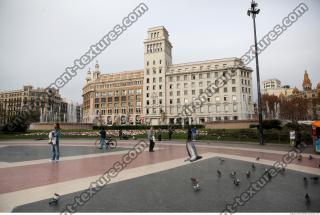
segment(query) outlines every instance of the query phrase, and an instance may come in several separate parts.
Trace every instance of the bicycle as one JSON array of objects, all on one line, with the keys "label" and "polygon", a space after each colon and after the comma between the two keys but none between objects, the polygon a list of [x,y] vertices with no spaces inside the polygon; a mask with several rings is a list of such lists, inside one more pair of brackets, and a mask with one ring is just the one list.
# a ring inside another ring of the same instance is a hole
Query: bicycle
[{"label": "bicycle", "polygon": [[[116,139],[112,139],[111,137],[107,137],[105,140],[105,143],[109,150],[110,149],[115,149],[117,147],[117,143]],[[97,137],[99,138],[95,141],[94,145],[95,143],[95,147],[96,147],[100,145],[100,137]]]}]

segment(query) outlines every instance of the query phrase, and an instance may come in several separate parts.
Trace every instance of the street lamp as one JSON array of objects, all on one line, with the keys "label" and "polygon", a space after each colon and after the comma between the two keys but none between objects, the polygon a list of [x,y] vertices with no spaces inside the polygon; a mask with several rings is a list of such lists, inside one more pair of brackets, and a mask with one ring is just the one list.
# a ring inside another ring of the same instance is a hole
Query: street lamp
[{"label": "street lamp", "polygon": [[259,67],[258,54],[257,40],[256,33],[256,27],[255,18],[258,13],[259,15],[260,9],[257,8],[258,4],[254,1],[252,0],[251,4],[251,8],[247,11],[247,15],[250,16],[252,15],[254,31],[255,52],[256,67],[257,81],[258,100],[258,105],[259,123],[259,136],[260,144],[262,145],[264,144],[263,137],[262,117],[262,115],[261,98],[260,83]]}]

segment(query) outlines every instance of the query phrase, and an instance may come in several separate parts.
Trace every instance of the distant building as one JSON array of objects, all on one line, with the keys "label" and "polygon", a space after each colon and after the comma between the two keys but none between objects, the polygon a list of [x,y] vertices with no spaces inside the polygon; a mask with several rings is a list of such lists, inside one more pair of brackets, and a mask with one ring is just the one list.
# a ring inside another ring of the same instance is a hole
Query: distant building
[{"label": "distant building", "polygon": [[[67,111],[67,103],[63,101],[59,93],[59,91],[53,88],[52,89],[38,88],[34,88],[30,85],[26,85],[21,89],[8,91],[4,91],[0,92],[0,125],[4,125],[8,123],[18,115],[26,110],[31,110],[37,113],[39,117],[36,121],[54,122],[63,120],[63,116]],[[48,90],[52,92],[49,97]]]},{"label": "distant building", "polygon": [[263,81],[263,88],[264,90],[273,89],[280,88],[281,86],[281,81],[277,79],[269,79],[265,81]]},{"label": "distant building", "polygon": [[270,79],[262,82],[263,88],[261,91],[262,94],[265,94],[277,96],[279,97],[281,95],[287,96],[291,95],[294,89],[295,88],[291,88],[289,85],[281,86],[281,81],[277,79]]},{"label": "distant building", "polygon": [[305,105],[305,110],[307,113],[307,118],[301,119],[299,120],[319,120],[320,118],[320,83],[319,81],[316,87],[317,88],[312,89],[312,83],[307,72],[308,71],[305,71],[302,86],[303,91],[299,91],[299,89],[295,87],[292,93],[292,95],[288,96],[288,99],[291,100],[297,98],[302,98],[307,99],[308,102]]}]

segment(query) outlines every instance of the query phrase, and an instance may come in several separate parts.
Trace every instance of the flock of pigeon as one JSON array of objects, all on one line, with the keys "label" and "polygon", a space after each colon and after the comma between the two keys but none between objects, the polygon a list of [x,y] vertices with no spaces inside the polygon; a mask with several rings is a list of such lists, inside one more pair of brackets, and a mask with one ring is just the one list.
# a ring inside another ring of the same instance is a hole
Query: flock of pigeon
[{"label": "flock of pigeon", "polygon": [[[199,181],[194,177],[192,177],[191,180],[192,186],[193,188],[196,192],[200,190],[200,188]],[[234,171],[230,173],[230,176],[233,180],[233,182],[235,186],[239,186],[240,182],[240,180],[241,179],[237,178],[237,173]],[[251,171],[254,171],[255,171],[256,167],[254,163],[252,163],[251,168],[251,170],[250,172],[250,170],[245,173],[247,178],[250,178],[251,175]],[[311,201],[310,195],[307,193],[306,192],[305,197],[306,204],[309,204]],[[317,183],[319,181],[319,177],[317,176],[311,176],[313,177],[309,177],[309,179],[314,181],[314,183]],[[265,168],[264,172],[270,180],[272,177],[269,171]],[[303,177],[304,185],[307,186],[308,184],[308,179],[307,177]],[[222,174],[220,170],[217,170],[217,176],[221,178]],[[220,162],[220,164],[223,164],[225,161],[225,159],[223,158],[219,158]],[[297,159],[299,161],[303,160],[302,159],[302,155],[299,155]],[[282,174],[285,172],[285,168],[282,168],[280,171],[281,175]],[[310,155],[309,154],[308,159],[311,160],[313,159],[312,155]],[[259,161],[261,157],[257,157],[256,160]],[[319,166],[317,167],[320,167],[320,163]]]},{"label": "flock of pigeon", "polygon": [[[49,205],[51,206],[55,206],[57,205],[60,198],[60,194],[54,193],[54,197],[49,200]],[[194,191],[199,191],[200,189],[199,181],[195,177],[191,177],[191,181]],[[237,173],[234,171],[230,173],[230,176],[233,180],[233,182],[235,186],[239,186],[240,184],[240,180],[241,179],[237,178]],[[256,167],[254,163],[252,163],[251,166],[251,170],[249,170],[245,173],[247,178],[251,178],[251,173],[252,172],[250,171],[255,171]],[[313,177],[309,177],[309,179],[314,181],[316,184],[319,180],[319,176],[311,176]],[[305,200],[308,205],[311,201],[311,199],[308,193],[306,193],[305,196]],[[264,173],[271,179],[272,177],[269,171],[265,168]],[[305,186],[309,185],[308,184],[308,179],[307,177],[303,177],[303,181]],[[219,158],[220,164],[223,164],[226,160],[223,158]],[[222,175],[221,171],[217,169],[217,173],[218,177],[221,177]],[[300,154],[297,159],[298,161],[302,161],[302,155]],[[279,172],[283,174],[285,172],[285,168],[282,168]],[[308,159],[311,160],[313,159],[312,155],[308,155]],[[257,157],[256,160],[259,161],[261,157]],[[320,164],[317,166],[320,167]]]}]

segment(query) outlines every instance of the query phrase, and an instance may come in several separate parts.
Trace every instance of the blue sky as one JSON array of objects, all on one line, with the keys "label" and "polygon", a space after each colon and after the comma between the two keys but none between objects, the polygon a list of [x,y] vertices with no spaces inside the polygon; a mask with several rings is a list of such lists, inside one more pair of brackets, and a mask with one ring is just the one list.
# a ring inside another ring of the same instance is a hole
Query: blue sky
[{"label": "blue sky", "polygon": [[[26,84],[31,84],[37,87],[46,87],[64,72],[65,68],[73,64],[74,59],[78,58],[117,24],[121,23],[122,19],[142,1],[128,0],[107,1],[99,0],[30,0],[26,1],[12,0],[0,0],[0,90],[8,90],[21,88]],[[192,1],[172,0],[148,0],[144,2],[150,9],[102,53],[97,58],[104,73],[109,73],[143,68],[143,41],[146,37],[147,28],[162,25],[166,27],[170,35],[170,40],[173,46],[173,63],[179,63],[228,57],[241,57],[249,48],[253,41],[252,19],[247,16],[246,12],[250,5],[250,0],[219,1],[215,0],[196,0]],[[259,38],[266,34],[300,3],[304,2],[309,8],[307,12],[264,51],[259,57],[260,63],[261,80],[272,78],[278,78],[285,84],[301,88],[304,70],[307,70],[314,86],[320,81],[319,41],[320,35],[319,23],[320,17],[320,1],[272,0],[258,0],[261,11],[257,18],[257,29]],[[61,89],[62,96],[80,102],[85,75],[88,68],[84,68],[71,82]],[[254,62],[248,65],[255,69]],[[89,67],[94,68],[94,61]]]}]

